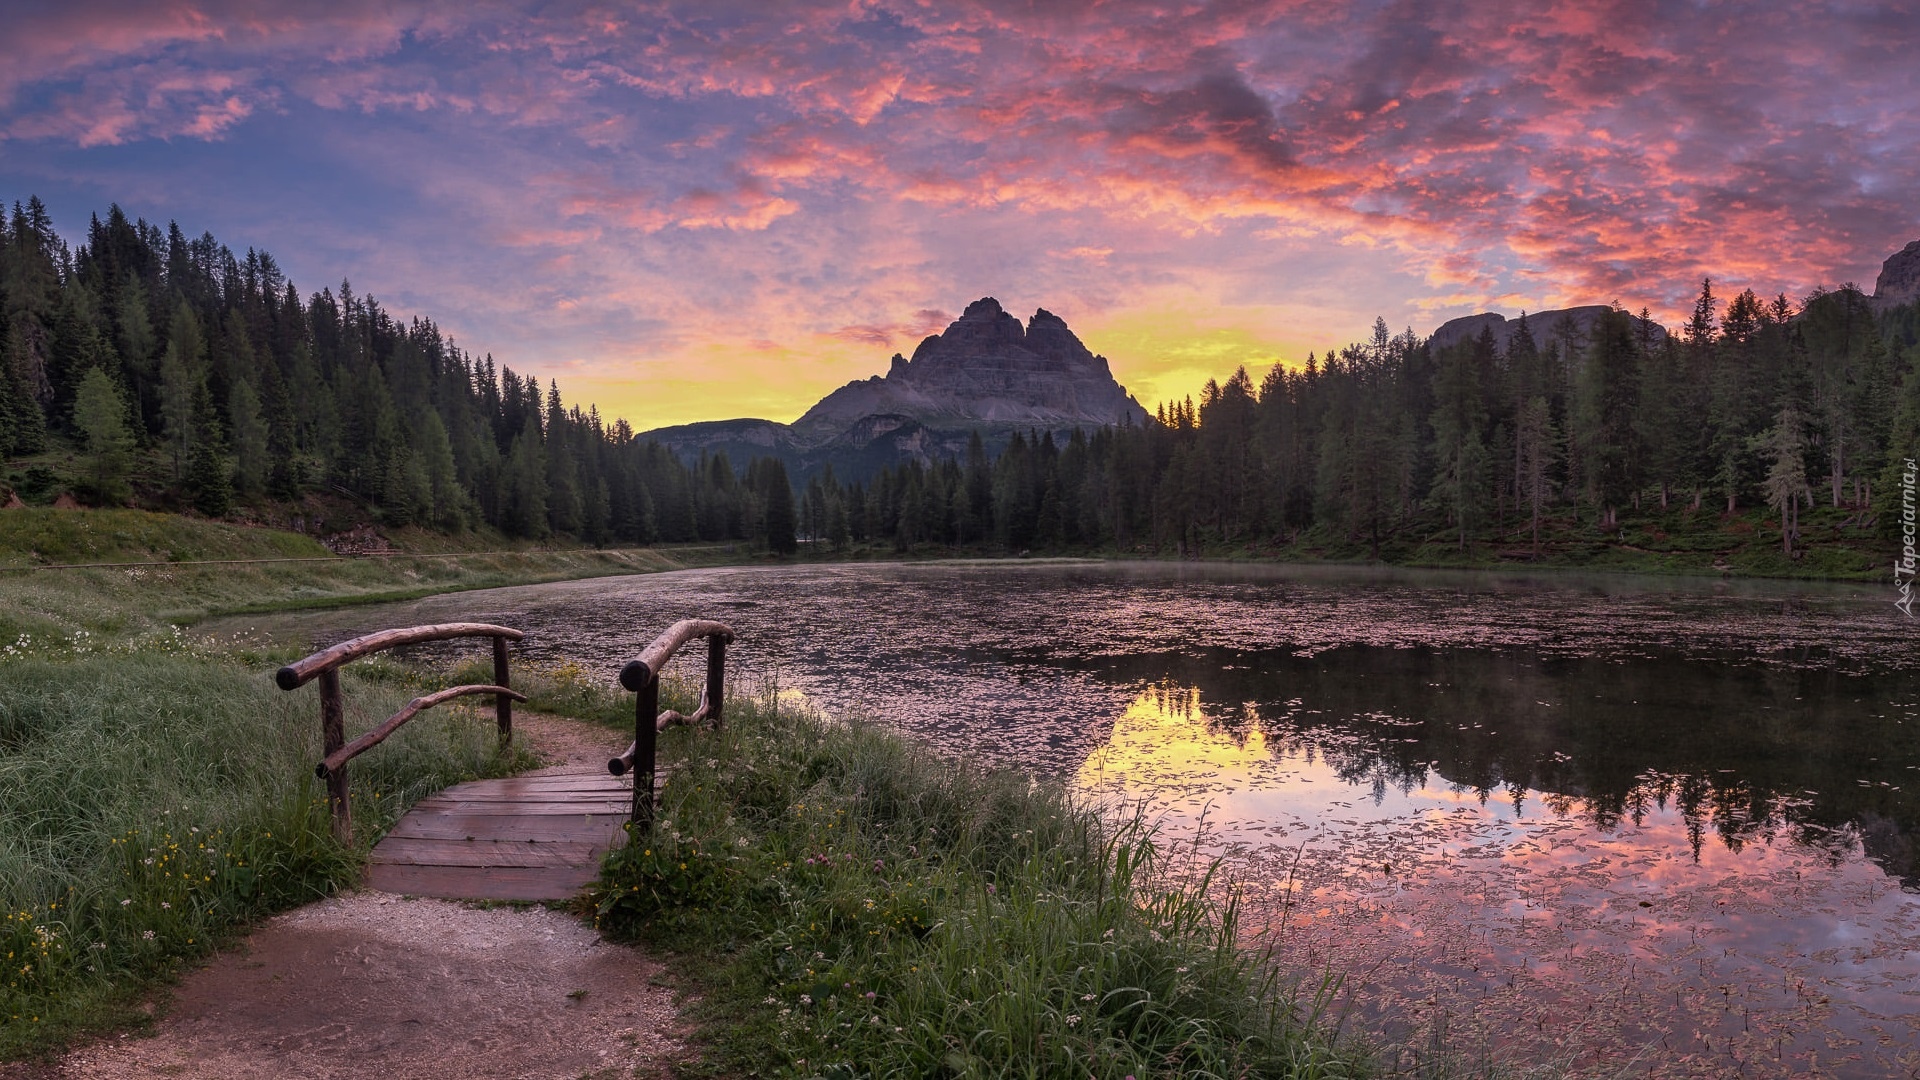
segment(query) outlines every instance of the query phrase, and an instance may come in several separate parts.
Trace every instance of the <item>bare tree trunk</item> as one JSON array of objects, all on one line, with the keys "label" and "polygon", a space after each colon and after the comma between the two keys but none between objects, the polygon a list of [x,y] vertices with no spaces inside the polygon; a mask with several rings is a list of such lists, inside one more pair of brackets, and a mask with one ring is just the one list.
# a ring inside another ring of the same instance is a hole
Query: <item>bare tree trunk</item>
[{"label": "bare tree trunk", "polygon": [[1832,497],[1832,504],[1835,508],[1839,507],[1844,476],[1844,436],[1836,436],[1833,443],[1831,481]]}]

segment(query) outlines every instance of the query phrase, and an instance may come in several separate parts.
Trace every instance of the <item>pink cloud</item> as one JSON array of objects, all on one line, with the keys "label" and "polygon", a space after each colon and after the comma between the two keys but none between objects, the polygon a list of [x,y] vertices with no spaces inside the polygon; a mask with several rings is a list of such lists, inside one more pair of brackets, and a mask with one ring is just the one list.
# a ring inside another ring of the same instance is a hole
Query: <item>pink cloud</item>
[{"label": "pink cloud", "polygon": [[[318,8],[292,2],[84,0],[14,20],[0,45],[0,133],[9,138],[108,148],[144,139],[240,140],[263,116],[315,108],[371,139],[405,120],[412,155],[393,154],[394,174],[482,222],[512,222],[477,234],[540,255],[542,272],[567,280],[540,294],[542,309],[611,320],[624,304],[645,311],[676,342],[779,340],[784,321],[810,334],[881,349],[911,339],[915,320],[902,314],[961,302],[1008,281],[1095,312],[1147,289],[1297,317],[1302,296],[1345,317],[1355,303],[1389,310],[1392,322],[1498,303],[1506,307],[1617,300],[1677,315],[1703,275],[1794,293],[1872,274],[1880,258],[1920,230],[1909,178],[1920,171],[1920,29],[1899,4],[1762,8],[1720,18],[1675,0],[1606,0],[1600,3],[1213,0],[1172,8],[1155,0],[392,5],[359,0]],[[485,147],[478,175],[453,178],[419,165]],[[1328,306],[1331,282],[1363,295]]]}]

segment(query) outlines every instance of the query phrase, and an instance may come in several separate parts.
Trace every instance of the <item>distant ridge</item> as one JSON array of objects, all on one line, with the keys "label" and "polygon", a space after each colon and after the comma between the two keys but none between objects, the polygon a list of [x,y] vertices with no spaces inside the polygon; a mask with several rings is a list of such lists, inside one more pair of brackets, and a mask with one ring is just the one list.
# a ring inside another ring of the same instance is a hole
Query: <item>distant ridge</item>
[{"label": "distant ridge", "polygon": [[[1490,329],[1499,352],[1506,353],[1521,324],[1518,318],[1510,320],[1501,314],[1488,312],[1454,319],[1443,324],[1432,333],[1430,343],[1434,350],[1446,349],[1462,341],[1478,338],[1483,329]],[[1576,341],[1585,343],[1595,322],[1612,308],[1605,305],[1587,305],[1569,308],[1526,313],[1524,317],[1536,347],[1542,349],[1560,333],[1560,324],[1565,323]],[[1663,342],[1669,335],[1668,329],[1657,323],[1650,323],[1655,342]],[[1636,326],[1641,321],[1635,316]]]}]

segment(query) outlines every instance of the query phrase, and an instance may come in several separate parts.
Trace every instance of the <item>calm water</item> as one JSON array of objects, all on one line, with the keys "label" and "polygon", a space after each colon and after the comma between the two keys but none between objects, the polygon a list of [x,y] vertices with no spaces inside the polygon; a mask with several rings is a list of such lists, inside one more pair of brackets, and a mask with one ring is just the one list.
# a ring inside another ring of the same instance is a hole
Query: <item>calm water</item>
[{"label": "calm water", "polygon": [[1874,588],[1205,566],[1020,563],[709,570],[469,593],[386,607],[223,624],[324,643],[377,627],[464,618],[525,628],[524,654],[581,662],[608,677],[672,620],[696,615],[726,620],[741,636],[729,659],[833,712],[874,715],[949,752],[1063,779],[1100,796],[1146,801],[1170,830],[1226,857],[1248,901],[1248,923],[1304,968],[1349,972],[1343,1001],[1353,1021],[1420,1045],[1441,1027],[1452,1045],[1495,1056],[1625,1067],[1628,1075],[1920,1075],[1920,633]]}]

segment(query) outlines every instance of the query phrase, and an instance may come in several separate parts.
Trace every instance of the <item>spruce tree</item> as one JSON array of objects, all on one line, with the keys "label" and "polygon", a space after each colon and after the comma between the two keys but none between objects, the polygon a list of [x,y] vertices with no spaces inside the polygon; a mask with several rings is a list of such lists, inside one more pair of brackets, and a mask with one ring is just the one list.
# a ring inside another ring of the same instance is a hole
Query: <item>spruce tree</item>
[{"label": "spruce tree", "polygon": [[221,517],[229,512],[233,493],[229,463],[226,457],[221,426],[213,408],[211,394],[203,380],[194,390],[191,412],[193,431],[189,466],[185,480],[184,489],[194,508],[208,517]]},{"label": "spruce tree", "polygon": [[762,466],[760,479],[765,506],[764,528],[769,550],[776,554],[794,554],[798,549],[796,530],[796,512],[792,489],[784,465],[776,458],[767,458]]},{"label": "spruce tree", "polygon": [[265,493],[272,465],[267,424],[263,417],[260,400],[251,383],[242,377],[233,381],[229,395],[228,415],[231,427],[231,448],[235,458],[234,485],[238,493],[249,498]]},{"label": "spruce tree", "polygon": [[1767,506],[1778,513],[1784,554],[1793,557],[1793,541],[1797,533],[1798,508],[1802,498],[1810,499],[1804,456],[1806,445],[1802,419],[1796,406],[1789,402],[1777,414],[1773,426],[1754,439],[1753,446],[1769,469],[1761,486]]},{"label": "spruce tree", "polygon": [[84,441],[87,455],[86,496],[92,504],[111,506],[124,503],[130,494],[127,479],[135,439],[126,422],[127,405],[114,379],[101,369],[93,367],[80,379],[75,393],[74,426]]}]

